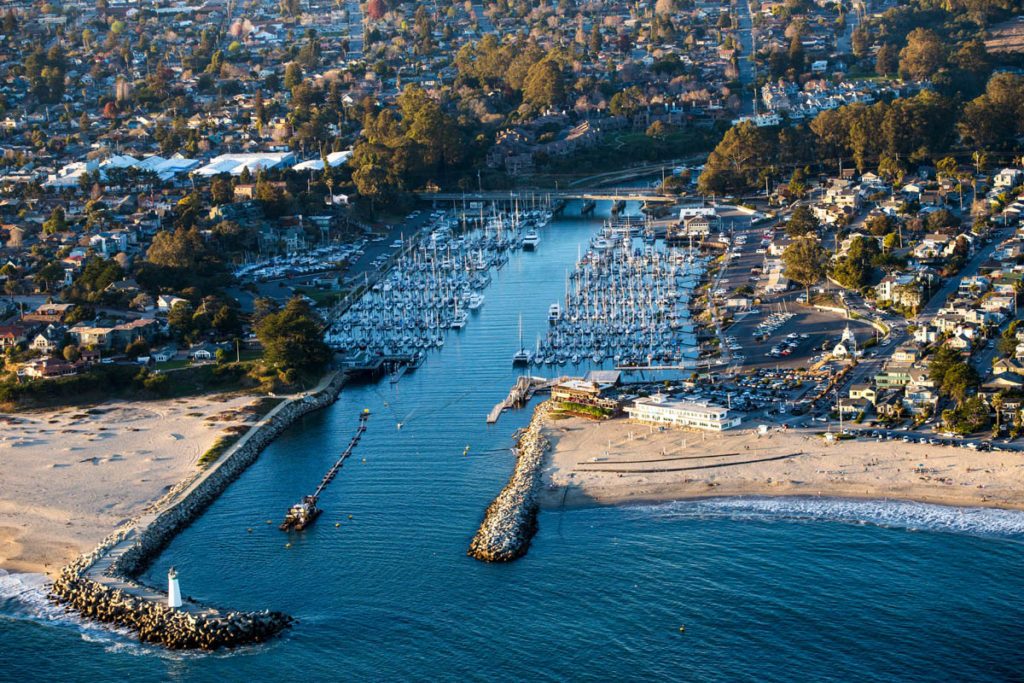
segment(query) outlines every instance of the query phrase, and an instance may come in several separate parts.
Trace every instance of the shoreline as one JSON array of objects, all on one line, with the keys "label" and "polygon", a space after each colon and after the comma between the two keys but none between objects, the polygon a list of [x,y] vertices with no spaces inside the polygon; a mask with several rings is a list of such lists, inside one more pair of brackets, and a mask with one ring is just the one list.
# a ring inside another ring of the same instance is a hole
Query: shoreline
[{"label": "shoreline", "polygon": [[152,642],[174,649],[213,649],[263,642],[289,627],[294,619],[286,614],[264,610],[259,612],[222,611],[187,600],[180,610],[167,607],[165,593],[138,580],[158,554],[256,460],[267,445],[302,416],[332,404],[337,398],[345,382],[345,374],[337,371],[327,374],[314,389],[284,401],[267,413],[206,469],[180,482],[149,511],[117,529],[94,549],[63,568],[51,587],[51,595],[54,601],[88,618],[129,628],[144,642]]},{"label": "shoreline", "polygon": [[1024,502],[1011,504],[937,496],[892,496],[884,497],[867,493],[862,494],[832,490],[822,492],[763,490],[757,489],[709,492],[705,494],[684,493],[676,495],[670,490],[659,491],[653,495],[646,496],[616,495],[591,495],[570,486],[545,490],[540,500],[540,511],[565,511],[618,507],[622,508],[720,500],[821,500],[890,503],[913,503],[953,509],[999,510],[1013,512],[1024,512]]},{"label": "shoreline", "polygon": [[0,489],[5,493],[0,503],[0,567],[11,572],[44,574],[54,579],[61,567],[90,549],[115,529],[156,507],[183,484],[201,474],[198,464],[204,452],[229,434],[248,430],[259,418],[268,400],[257,395],[232,392],[139,403],[116,400],[84,406],[70,406],[56,410],[0,414]]},{"label": "shoreline", "polygon": [[1011,452],[981,452],[957,448],[899,442],[845,441],[830,445],[811,431],[793,430],[760,434],[748,428],[710,434],[676,430],[659,431],[622,419],[597,422],[576,418],[548,421],[542,431],[553,445],[543,464],[543,485],[540,501],[543,510],[653,504],[721,498],[819,498],[911,502],[955,508],[981,508],[1024,511],[1024,461]]}]

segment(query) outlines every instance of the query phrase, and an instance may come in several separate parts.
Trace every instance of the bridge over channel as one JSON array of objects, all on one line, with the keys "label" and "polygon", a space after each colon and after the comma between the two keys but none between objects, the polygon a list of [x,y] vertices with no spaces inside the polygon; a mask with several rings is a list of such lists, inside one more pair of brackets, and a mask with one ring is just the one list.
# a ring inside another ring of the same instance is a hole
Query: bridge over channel
[{"label": "bridge over channel", "polygon": [[447,202],[480,202],[491,203],[508,202],[518,200],[527,203],[538,200],[546,200],[635,201],[651,203],[674,203],[678,201],[678,197],[662,195],[645,188],[603,188],[595,189],[576,188],[563,190],[534,190],[418,193],[417,198],[422,201]]}]

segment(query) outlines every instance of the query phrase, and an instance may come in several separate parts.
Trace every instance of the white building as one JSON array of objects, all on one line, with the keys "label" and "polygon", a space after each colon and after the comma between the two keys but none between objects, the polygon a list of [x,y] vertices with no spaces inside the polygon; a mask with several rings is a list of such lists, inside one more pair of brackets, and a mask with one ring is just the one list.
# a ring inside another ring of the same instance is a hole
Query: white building
[{"label": "white building", "polygon": [[294,154],[287,152],[263,152],[255,153],[223,154],[213,158],[209,163],[194,171],[195,176],[210,177],[226,173],[236,176],[240,175],[246,167],[254,177],[261,170],[273,170],[293,165],[296,161]]},{"label": "white building", "polygon": [[723,431],[740,425],[741,418],[737,416],[730,416],[728,408],[702,403],[674,400],[660,394],[636,399],[631,407],[626,407],[625,411],[631,419],[648,424],[690,428],[712,431]]},{"label": "white building", "polygon": [[851,358],[857,356],[858,352],[856,338],[854,334],[847,325],[843,333],[840,342],[833,348],[832,355],[837,358]]}]

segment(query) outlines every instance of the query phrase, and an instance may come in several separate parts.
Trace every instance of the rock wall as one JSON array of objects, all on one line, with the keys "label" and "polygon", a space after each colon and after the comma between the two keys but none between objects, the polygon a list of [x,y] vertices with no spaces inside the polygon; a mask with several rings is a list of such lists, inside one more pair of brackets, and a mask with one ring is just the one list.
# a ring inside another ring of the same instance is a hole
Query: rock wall
[{"label": "rock wall", "polygon": [[52,591],[58,601],[72,608],[84,617],[129,628],[137,633],[141,641],[159,644],[174,649],[203,649],[210,650],[261,642],[268,639],[288,627],[292,621],[291,617],[280,612],[230,612],[223,614],[208,610],[195,613],[171,608],[164,602],[147,599],[127,591],[100,583],[73,572],[61,576],[54,584]]},{"label": "rock wall", "polygon": [[551,401],[545,401],[537,406],[530,423],[521,436],[516,448],[517,460],[510,480],[487,509],[483,521],[469,547],[468,554],[478,560],[494,562],[504,562],[514,560],[525,554],[537,529],[538,498],[544,454],[550,447],[550,442],[540,434],[544,421],[551,409]]},{"label": "rock wall", "polygon": [[[336,400],[344,383],[344,374],[338,373],[312,394],[289,401],[273,411],[229,449],[213,467],[188,488],[178,500],[169,502],[144,528],[129,525],[112,534],[93,550],[65,567],[51,588],[52,598],[87,617],[129,628],[138,633],[140,639],[173,648],[196,648],[209,649],[260,642],[288,627],[293,618],[279,612],[229,612],[222,614],[216,610],[173,610],[162,601],[144,597],[154,593],[135,581],[175,536],[202,513],[258,456],[263,448],[300,417],[331,404]],[[114,558],[102,572],[96,565],[109,555]]]},{"label": "rock wall", "polygon": [[135,578],[145,572],[151,562],[176,535],[196,518],[236,479],[252,464],[267,445],[300,417],[329,405],[335,401],[343,384],[343,377],[339,374],[321,391],[284,405],[276,414],[269,416],[262,424],[229,450],[217,465],[215,470],[181,501],[167,508],[139,536],[135,544],[121,555],[111,567],[113,574]]}]

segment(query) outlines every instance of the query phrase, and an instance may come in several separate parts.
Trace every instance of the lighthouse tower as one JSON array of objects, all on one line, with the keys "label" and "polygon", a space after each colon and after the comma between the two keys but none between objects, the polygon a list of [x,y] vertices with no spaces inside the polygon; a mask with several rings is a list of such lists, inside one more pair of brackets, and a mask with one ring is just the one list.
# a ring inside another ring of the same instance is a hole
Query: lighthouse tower
[{"label": "lighthouse tower", "polygon": [[172,566],[168,573],[168,606],[172,608],[180,608],[182,605],[182,601],[181,594],[176,571]]}]

